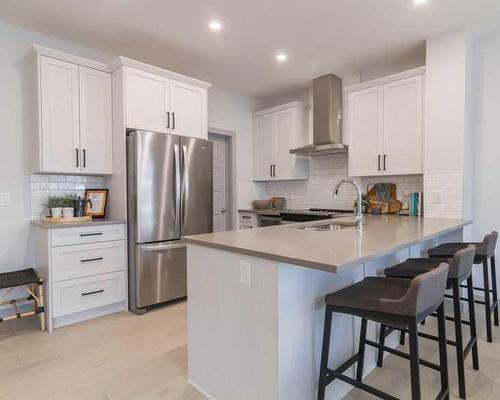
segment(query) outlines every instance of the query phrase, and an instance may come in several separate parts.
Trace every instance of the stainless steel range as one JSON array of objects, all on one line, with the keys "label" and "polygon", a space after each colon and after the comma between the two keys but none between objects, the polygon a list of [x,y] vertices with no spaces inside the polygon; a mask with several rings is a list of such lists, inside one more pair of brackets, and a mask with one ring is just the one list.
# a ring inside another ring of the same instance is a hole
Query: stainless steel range
[{"label": "stainless steel range", "polygon": [[350,213],[353,211],[349,210],[327,209],[315,208],[311,208],[306,210],[302,210],[286,209],[279,215],[283,223],[300,222],[304,222],[320,220],[334,218],[343,214]]}]

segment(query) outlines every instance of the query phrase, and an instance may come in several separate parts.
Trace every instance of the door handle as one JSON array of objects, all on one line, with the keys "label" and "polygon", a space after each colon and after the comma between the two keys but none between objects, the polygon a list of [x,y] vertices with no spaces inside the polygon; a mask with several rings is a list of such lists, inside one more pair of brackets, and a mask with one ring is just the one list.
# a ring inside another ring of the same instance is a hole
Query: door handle
[{"label": "door handle", "polygon": [[189,202],[189,170],[187,166],[188,154],[188,150],[187,145],[182,145],[183,155],[184,172],[183,185],[183,191],[182,189],[183,195],[182,203],[183,213],[183,219],[182,226],[185,227],[188,215],[189,208],[186,206]]},{"label": "door handle", "polygon": [[166,113],[166,128],[169,129],[170,127],[170,113],[168,110]]},{"label": "door handle", "polygon": [[176,144],[174,144],[174,151],[175,173],[175,185],[176,189],[175,198],[175,217],[174,224],[177,228],[180,214],[180,207],[181,187],[180,164],[179,146]]},{"label": "door handle", "polygon": [[76,166],[78,169],[79,165],[79,149],[77,148],[75,149],[76,155]]},{"label": "door handle", "polygon": [[276,177],[276,166],[277,165],[273,164],[273,177]]},{"label": "door handle", "polygon": [[141,251],[146,252],[158,252],[162,251],[178,249],[185,248],[187,244],[183,243],[175,243],[173,244],[157,245],[153,245],[145,246],[141,248]]},{"label": "door handle", "polygon": [[386,170],[386,156],[387,158],[386,154],[384,154],[383,161],[383,168],[385,172]]},{"label": "door handle", "polygon": [[379,153],[378,158],[378,171],[381,171],[381,156]]},{"label": "door handle", "polygon": [[82,150],[83,156],[83,163],[82,167],[85,168],[86,168],[86,149],[84,149]]},{"label": "door handle", "polygon": [[175,112],[172,112],[172,129],[175,129]]},{"label": "door handle", "polygon": [[272,174],[272,163],[270,166],[270,177],[274,176]]}]

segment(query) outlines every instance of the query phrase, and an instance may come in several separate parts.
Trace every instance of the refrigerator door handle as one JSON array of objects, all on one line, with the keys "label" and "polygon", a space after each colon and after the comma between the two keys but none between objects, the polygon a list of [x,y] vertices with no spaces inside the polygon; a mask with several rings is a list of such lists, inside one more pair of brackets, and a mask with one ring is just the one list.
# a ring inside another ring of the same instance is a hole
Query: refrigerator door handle
[{"label": "refrigerator door handle", "polygon": [[151,245],[143,246],[141,250],[144,252],[158,252],[162,251],[178,249],[187,247],[185,243],[175,243],[171,244],[153,245]]},{"label": "refrigerator door handle", "polygon": [[174,148],[175,170],[175,209],[175,218],[174,223],[177,228],[179,222],[180,212],[181,205],[180,207],[181,193],[181,170],[180,161],[179,146],[176,144],[174,144]]},{"label": "refrigerator door handle", "polygon": [[184,165],[183,189],[182,191],[183,193],[182,199],[183,217],[182,226],[185,227],[186,222],[188,215],[189,208],[187,206],[189,203],[189,183],[188,156],[188,152],[187,145],[182,145]]}]

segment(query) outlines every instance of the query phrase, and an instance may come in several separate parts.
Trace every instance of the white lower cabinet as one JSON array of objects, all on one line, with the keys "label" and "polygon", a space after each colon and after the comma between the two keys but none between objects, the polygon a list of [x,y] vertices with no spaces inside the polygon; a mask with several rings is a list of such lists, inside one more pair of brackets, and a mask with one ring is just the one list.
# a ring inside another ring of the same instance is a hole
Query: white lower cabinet
[{"label": "white lower cabinet", "polygon": [[127,310],[127,269],[125,224],[113,224],[63,228],[50,228],[37,226],[36,231],[38,248],[37,253],[37,273],[45,280],[47,325],[49,330],[114,312]]}]

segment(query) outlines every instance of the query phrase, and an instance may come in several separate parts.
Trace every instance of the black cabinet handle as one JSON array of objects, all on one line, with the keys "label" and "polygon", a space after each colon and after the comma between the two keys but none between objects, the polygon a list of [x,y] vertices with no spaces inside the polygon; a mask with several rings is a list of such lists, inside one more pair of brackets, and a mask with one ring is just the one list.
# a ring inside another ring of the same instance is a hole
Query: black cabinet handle
[{"label": "black cabinet handle", "polygon": [[381,171],[381,155],[378,155],[378,171]]},{"label": "black cabinet handle", "polygon": [[168,110],[166,113],[167,118],[165,119],[167,120],[166,127],[167,129],[170,128],[170,113]]},{"label": "black cabinet handle", "polygon": [[172,112],[172,129],[175,129],[175,112]]},{"label": "black cabinet handle", "polygon": [[102,289],[100,290],[93,291],[91,292],[87,292],[81,293],[82,296],[86,296],[96,294],[102,293],[105,291]]},{"label": "black cabinet handle", "polygon": [[99,236],[104,234],[101,232],[98,233],[94,233],[80,234],[80,237],[95,236]]},{"label": "black cabinet handle", "polygon": [[251,219],[251,217],[249,216],[242,216],[243,219]]},{"label": "black cabinet handle", "polygon": [[77,148],[75,149],[76,155],[76,167],[79,167],[79,149]]},{"label": "black cabinet handle", "polygon": [[103,257],[99,257],[95,258],[87,259],[83,259],[82,258],[81,263],[93,262],[94,261],[99,261],[103,260]]},{"label": "black cabinet handle", "polygon": [[277,165],[273,164],[273,177],[276,177],[276,166]]},{"label": "black cabinet handle", "polygon": [[270,177],[274,176],[272,174],[272,163],[270,166]]},{"label": "black cabinet handle", "polygon": [[386,154],[384,154],[383,161],[383,168],[385,172],[386,170]]},{"label": "black cabinet handle", "polygon": [[82,150],[83,156],[83,168],[87,167],[86,166],[86,149],[84,149]]}]

